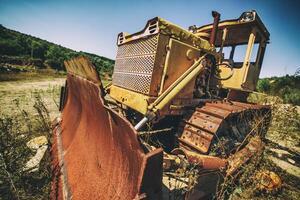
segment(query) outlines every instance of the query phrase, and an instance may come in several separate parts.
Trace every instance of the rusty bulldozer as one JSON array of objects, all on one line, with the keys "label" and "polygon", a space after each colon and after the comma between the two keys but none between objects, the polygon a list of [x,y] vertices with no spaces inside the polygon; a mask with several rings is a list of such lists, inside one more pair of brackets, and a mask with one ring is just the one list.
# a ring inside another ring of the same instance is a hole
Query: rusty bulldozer
[{"label": "rusty bulldozer", "polygon": [[[193,26],[186,30],[159,17],[149,20],[144,29],[134,34],[120,33],[117,38],[118,49],[111,84],[104,87],[93,64],[86,57],[78,57],[65,62],[67,73],[66,85],[62,88],[61,99],[61,120],[55,120],[53,127],[53,146],[52,150],[54,175],[52,187],[51,199],[97,199],[101,200],[118,199],[130,200],[151,199],[169,199],[168,193],[181,190],[183,199],[205,199],[213,197],[223,177],[232,176],[255,155],[262,151],[264,145],[263,140],[270,118],[270,107],[247,102],[248,95],[255,90],[261,68],[266,47],[270,34],[255,11],[244,12],[238,19],[220,21],[220,13],[212,12],[214,20],[212,24],[199,27]],[[181,185],[173,187],[170,180],[174,180]]]}]

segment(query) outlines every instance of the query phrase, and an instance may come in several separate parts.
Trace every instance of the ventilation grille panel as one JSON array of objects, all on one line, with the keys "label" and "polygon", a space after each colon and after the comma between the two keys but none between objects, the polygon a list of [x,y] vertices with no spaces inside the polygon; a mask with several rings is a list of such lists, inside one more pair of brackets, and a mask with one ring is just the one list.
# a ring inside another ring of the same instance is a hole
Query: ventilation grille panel
[{"label": "ventilation grille panel", "polygon": [[118,47],[117,55],[114,69],[113,78],[113,85],[121,87],[144,94],[149,95],[150,91],[152,75],[155,62],[155,56],[157,48],[158,40],[158,34],[146,38],[142,38],[122,45]]}]

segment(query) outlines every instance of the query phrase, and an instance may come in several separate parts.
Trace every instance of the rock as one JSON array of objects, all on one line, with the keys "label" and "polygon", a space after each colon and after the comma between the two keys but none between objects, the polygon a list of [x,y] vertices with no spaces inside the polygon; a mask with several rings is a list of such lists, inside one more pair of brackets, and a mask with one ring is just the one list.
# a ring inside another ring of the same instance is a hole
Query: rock
[{"label": "rock", "polygon": [[36,171],[39,169],[39,165],[48,147],[47,145],[44,145],[37,149],[37,150],[36,154],[26,163],[24,169],[23,167],[23,171],[35,172]]},{"label": "rock", "polygon": [[47,145],[48,143],[47,138],[44,136],[38,136],[40,137],[36,137],[27,142],[27,144],[26,144],[29,148],[33,150],[37,150],[40,146]]},{"label": "rock", "polygon": [[295,164],[297,162],[295,160],[288,158],[287,157],[287,161],[292,164]]},{"label": "rock", "polygon": [[36,151],[36,153],[25,165],[23,169],[23,171],[35,172],[36,171],[39,169],[39,165],[42,159],[43,158],[48,147],[48,141],[46,137],[44,136],[41,136],[34,138],[27,142],[27,146],[34,151]]}]

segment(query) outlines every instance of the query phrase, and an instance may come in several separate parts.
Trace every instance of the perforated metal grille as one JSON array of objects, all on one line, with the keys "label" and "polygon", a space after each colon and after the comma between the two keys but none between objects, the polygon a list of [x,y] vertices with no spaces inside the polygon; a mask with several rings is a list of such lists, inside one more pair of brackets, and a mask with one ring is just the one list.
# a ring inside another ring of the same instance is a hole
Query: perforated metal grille
[{"label": "perforated metal grille", "polygon": [[144,56],[134,57],[129,57],[121,58],[116,60],[115,68],[115,72],[124,72],[139,73],[143,73],[150,74],[152,73],[155,57],[154,55],[148,55]]},{"label": "perforated metal grille", "polygon": [[117,58],[119,58],[131,56],[135,56],[143,54],[152,54],[156,52],[156,50],[158,39],[158,34],[154,35],[153,35],[147,38],[142,38],[123,45],[119,46],[117,53]]},{"label": "perforated metal grille", "polygon": [[154,66],[155,60],[155,55],[157,47],[158,41],[158,35],[154,35],[147,38],[138,39],[126,44],[119,46],[117,53],[116,63],[115,64],[113,76],[113,84],[118,86],[132,90],[141,93],[145,94],[149,94],[150,90],[152,74]]},{"label": "perforated metal grille", "polygon": [[142,93],[147,94],[149,93],[151,78],[151,76],[140,74],[128,74],[122,73],[124,74],[119,73],[115,73],[117,74],[114,74],[114,84],[119,86],[122,87],[134,90],[135,91]]}]

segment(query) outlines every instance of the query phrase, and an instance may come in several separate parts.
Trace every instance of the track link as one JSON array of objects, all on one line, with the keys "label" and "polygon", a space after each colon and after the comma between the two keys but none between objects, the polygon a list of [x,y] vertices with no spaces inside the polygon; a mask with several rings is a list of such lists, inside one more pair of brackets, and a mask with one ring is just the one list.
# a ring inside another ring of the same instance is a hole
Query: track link
[{"label": "track link", "polygon": [[[250,131],[252,125],[250,124],[256,119],[253,117],[265,117],[267,113],[268,115],[270,110],[269,106],[260,105],[230,101],[220,100],[205,103],[186,115],[181,122],[180,126],[178,139],[181,147],[204,154],[209,154],[212,147],[216,140],[219,140],[223,136],[228,137],[231,142],[241,142]],[[269,120],[267,116],[263,123]]]}]

